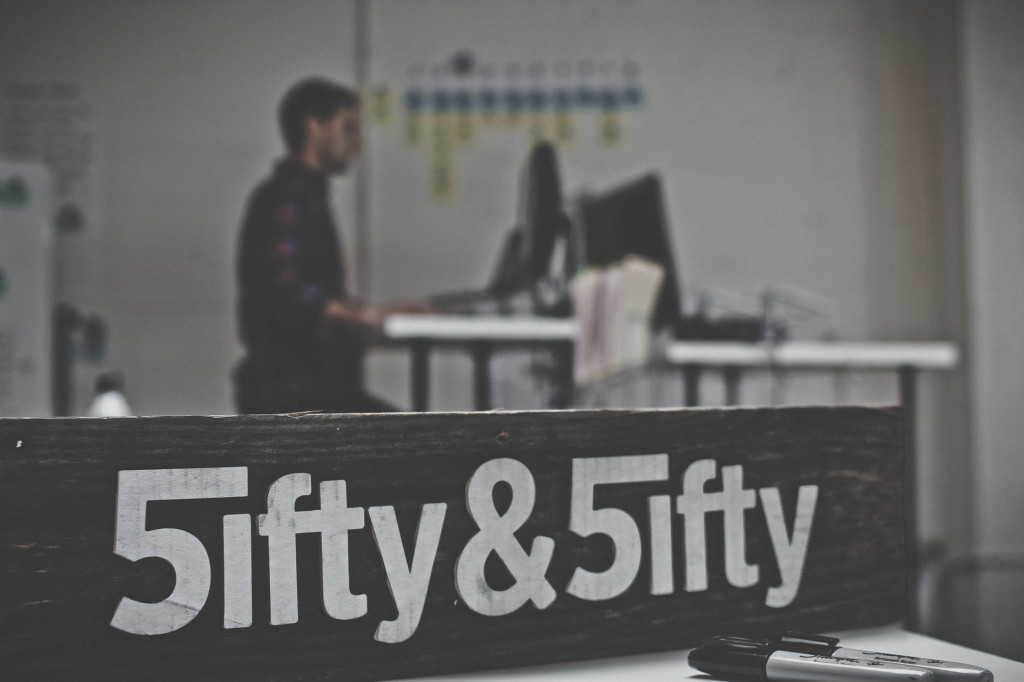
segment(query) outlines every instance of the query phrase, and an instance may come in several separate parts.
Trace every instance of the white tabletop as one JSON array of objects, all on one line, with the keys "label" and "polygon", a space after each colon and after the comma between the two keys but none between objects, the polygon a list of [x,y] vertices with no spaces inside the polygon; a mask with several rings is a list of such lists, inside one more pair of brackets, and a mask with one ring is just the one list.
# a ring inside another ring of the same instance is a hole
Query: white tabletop
[{"label": "white tabletop", "polygon": [[[833,342],[791,341],[775,345],[714,341],[671,341],[665,349],[665,359],[672,364],[694,364],[743,367],[756,367],[893,369],[908,366],[924,369],[951,369],[956,366],[959,356],[956,345],[944,342]],[[547,342],[576,340],[578,325],[574,319],[527,316],[483,315],[479,316],[395,314],[387,317],[384,323],[384,337],[393,340],[425,339],[443,342],[489,341],[494,342]]]},{"label": "white tabletop", "polygon": [[384,337],[394,340],[425,339],[440,341],[470,341],[515,342],[530,341],[543,342],[576,340],[577,325],[574,319],[525,316],[482,315],[478,316],[444,315],[422,315],[396,314],[386,317],[384,324]]},{"label": "white tabletop", "polygon": [[673,364],[697,364],[746,367],[777,366],[796,368],[830,368],[895,369],[906,366],[922,369],[953,369],[960,358],[956,346],[945,342],[825,342],[799,341],[785,342],[775,345],[721,342],[675,341],[668,344],[665,352],[666,360]]},{"label": "white tabletop", "polygon": [[[620,682],[627,680],[650,682],[677,682],[681,679],[698,679],[710,682],[717,680],[690,667],[687,663],[687,651],[678,651],[538,666],[432,677],[432,682],[467,682],[471,680],[486,682],[529,680],[533,682]],[[1024,664],[925,636],[904,631],[895,626],[838,633],[842,645],[846,647],[954,661],[980,666],[992,671],[997,682],[1024,680]]]}]

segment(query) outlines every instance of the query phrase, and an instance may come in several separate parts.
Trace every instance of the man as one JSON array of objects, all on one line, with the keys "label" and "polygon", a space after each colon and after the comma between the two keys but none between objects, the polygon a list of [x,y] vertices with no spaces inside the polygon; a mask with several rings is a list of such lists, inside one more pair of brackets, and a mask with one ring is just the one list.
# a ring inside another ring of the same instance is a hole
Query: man
[{"label": "man", "polygon": [[238,256],[239,314],[240,333],[247,354],[234,373],[237,409],[242,413],[272,413],[320,410],[335,412],[388,412],[394,408],[366,393],[363,387],[363,363],[367,338],[381,326],[385,310],[361,304],[346,293],[344,263],[339,236],[328,205],[328,177],[344,173],[358,157],[362,144],[358,94],[349,89],[322,79],[308,79],[295,84],[286,94],[279,107],[279,123],[288,154],[276,164],[271,176],[252,193],[242,225]]}]

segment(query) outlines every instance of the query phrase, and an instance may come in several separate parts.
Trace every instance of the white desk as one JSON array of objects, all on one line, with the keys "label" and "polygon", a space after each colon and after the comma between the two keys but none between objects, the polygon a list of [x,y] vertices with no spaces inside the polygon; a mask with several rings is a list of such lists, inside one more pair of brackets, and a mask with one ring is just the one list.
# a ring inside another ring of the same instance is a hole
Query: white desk
[{"label": "white desk", "polygon": [[693,407],[699,403],[699,369],[707,367],[722,368],[726,382],[726,404],[738,404],[740,370],[759,368],[795,370],[876,370],[888,371],[949,370],[956,366],[959,358],[957,349],[953,344],[938,342],[887,343],[865,342],[786,342],[776,345],[685,341],[674,341],[665,348],[665,358],[668,363],[690,371],[685,376],[685,403]]},{"label": "white desk", "polygon": [[[788,342],[772,346],[748,343],[677,341],[665,348],[665,360],[671,365],[683,368],[685,378],[684,403],[690,407],[699,404],[699,373],[702,368],[719,368],[725,372],[727,404],[738,404],[738,388],[741,370],[760,368],[798,370],[858,369],[899,371],[912,381],[914,372],[925,369],[952,369],[959,359],[956,347],[947,343],[876,343]],[[562,374],[571,372],[571,345],[575,342],[578,327],[574,319],[513,316],[397,315],[388,316],[384,324],[384,337],[390,341],[410,344],[413,352],[413,411],[426,411],[427,405],[430,348],[435,345],[467,346],[473,351],[475,363],[476,409],[490,409],[489,356],[493,347],[511,345],[546,346],[564,350],[568,347],[569,358]],[[914,392],[911,382],[900,387]]]},{"label": "white desk", "polygon": [[469,347],[474,361],[474,405],[477,410],[491,410],[490,358],[494,348],[512,346],[549,347],[559,354],[559,390],[554,407],[568,407],[571,397],[572,349],[577,333],[577,325],[574,319],[525,316],[476,316],[395,314],[385,318],[383,333],[387,341],[407,343],[411,349],[412,368],[411,375],[411,402],[413,411],[427,411],[429,402],[429,358],[431,349],[436,345]]},{"label": "white desk", "polygon": [[773,345],[727,342],[674,341],[666,349],[666,359],[673,364],[699,363],[707,365],[753,367],[779,366],[793,368],[896,369],[908,365],[923,369],[950,369],[956,366],[959,354],[954,344],[930,342],[889,343],[881,342],[824,342],[794,341]]},{"label": "white desk", "polygon": [[[677,682],[681,679],[697,679],[712,682],[718,678],[709,677],[690,667],[686,661],[688,651],[678,651],[503,670],[440,676],[428,678],[433,682],[465,682],[469,681],[528,680],[532,682],[619,682],[625,680],[642,680],[646,682]],[[838,633],[842,645],[855,648],[957,661],[985,667],[993,672],[996,682],[1015,682],[1024,679],[1024,664],[1000,657],[892,627],[879,628]]]},{"label": "white desk", "polygon": [[388,316],[384,323],[385,338],[397,340],[426,339],[443,342],[470,342],[477,341],[510,342],[522,341],[531,342],[575,341],[578,326],[572,318],[552,318],[528,316],[506,316],[488,315],[474,316],[397,314]]}]

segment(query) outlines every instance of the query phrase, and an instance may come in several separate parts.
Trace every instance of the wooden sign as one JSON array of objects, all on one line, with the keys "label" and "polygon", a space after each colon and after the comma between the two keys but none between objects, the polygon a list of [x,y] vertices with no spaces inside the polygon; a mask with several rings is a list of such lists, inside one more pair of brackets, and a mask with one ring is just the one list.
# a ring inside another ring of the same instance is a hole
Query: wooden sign
[{"label": "wooden sign", "polygon": [[788,630],[833,630],[895,622],[903,616],[905,597],[901,419],[896,408],[789,408],[770,409],[146,418],[121,419],[0,420],[0,669],[8,679],[375,680],[683,648],[715,633]]}]

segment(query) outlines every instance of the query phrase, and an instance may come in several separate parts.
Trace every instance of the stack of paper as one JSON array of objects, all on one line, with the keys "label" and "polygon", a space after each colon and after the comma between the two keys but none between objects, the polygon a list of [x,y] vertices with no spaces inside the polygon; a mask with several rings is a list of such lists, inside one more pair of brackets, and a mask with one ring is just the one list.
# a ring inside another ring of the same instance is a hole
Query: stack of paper
[{"label": "stack of paper", "polygon": [[664,275],[663,267],[637,256],[629,256],[620,263],[604,268],[589,268],[575,276],[570,285],[574,308],[579,330],[576,345],[574,377],[577,384],[586,384],[605,378],[623,370],[645,364],[649,358],[651,336],[650,321]]}]

